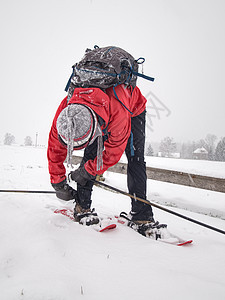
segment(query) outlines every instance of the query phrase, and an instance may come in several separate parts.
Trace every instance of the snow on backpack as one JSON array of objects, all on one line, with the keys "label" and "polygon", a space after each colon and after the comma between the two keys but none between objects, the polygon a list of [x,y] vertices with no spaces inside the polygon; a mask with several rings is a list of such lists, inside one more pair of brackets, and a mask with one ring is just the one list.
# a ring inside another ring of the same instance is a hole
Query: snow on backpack
[{"label": "snow on backpack", "polygon": [[75,88],[80,87],[86,88],[87,87],[96,87],[102,89],[103,91],[108,88],[113,86],[114,87],[120,84],[130,85],[135,88],[136,84],[137,76],[139,76],[151,81],[155,79],[145,75],[138,72],[138,65],[144,63],[145,59],[141,58],[135,60],[134,57],[124,50],[118,47],[111,46],[100,48],[96,45],[93,50],[87,49],[83,58],[81,61],[72,66],[73,70],[72,74],[69,80],[65,89],[68,93],[68,100],[71,98]]}]

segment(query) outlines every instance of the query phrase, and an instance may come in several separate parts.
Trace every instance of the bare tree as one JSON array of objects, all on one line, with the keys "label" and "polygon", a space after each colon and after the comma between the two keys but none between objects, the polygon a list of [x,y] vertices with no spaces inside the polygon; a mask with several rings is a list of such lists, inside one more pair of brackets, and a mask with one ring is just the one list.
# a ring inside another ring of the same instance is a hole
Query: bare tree
[{"label": "bare tree", "polygon": [[207,134],[206,138],[205,139],[205,143],[206,143],[205,147],[208,152],[208,156],[209,160],[214,160],[215,144],[215,143],[217,139],[216,135],[212,134]]},{"label": "bare tree", "polygon": [[225,137],[223,137],[219,142],[217,145],[215,152],[215,159],[218,161],[225,161]]},{"label": "bare tree", "polygon": [[7,145],[12,145],[10,144],[15,143],[15,138],[12,134],[8,133],[6,133],[4,139],[4,144]]},{"label": "bare tree", "polygon": [[173,142],[173,138],[169,137],[166,137],[161,141],[159,149],[162,154],[162,156],[169,157],[172,155],[170,154],[176,151],[176,144],[177,143]]},{"label": "bare tree", "polygon": [[183,143],[181,147],[181,158],[187,159],[191,159],[193,156],[193,151],[194,151],[196,146],[195,143],[191,142],[186,142],[188,143]]},{"label": "bare tree", "polygon": [[32,146],[33,142],[32,144],[32,140],[30,136],[26,136],[24,140],[25,147],[26,146]]},{"label": "bare tree", "polygon": [[154,156],[154,152],[152,147],[150,143],[149,146],[147,148],[146,152],[146,156]]}]

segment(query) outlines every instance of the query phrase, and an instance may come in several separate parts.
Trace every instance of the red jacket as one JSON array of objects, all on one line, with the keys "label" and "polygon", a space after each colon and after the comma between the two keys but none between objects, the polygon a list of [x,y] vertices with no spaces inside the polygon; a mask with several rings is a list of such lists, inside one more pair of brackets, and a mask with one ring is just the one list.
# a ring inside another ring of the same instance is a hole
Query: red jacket
[{"label": "red jacket", "polygon": [[[90,107],[104,120],[106,125],[108,125],[109,138],[104,142],[103,161],[103,169],[96,171],[97,159],[87,161],[85,164],[85,168],[91,175],[101,174],[119,161],[126,147],[128,139],[130,135],[131,125],[131,117],[135,117],[144,111],[146,102],[145,98],[136,86],[131,93],[130,89],[126,88],[122,85],[120,85],[115,88],[118,99],[116,97],[112,88],[107,89],[105,94],[102,90],[95,88],[76,88],[72,97],[67,104],[67,97],[63,99],[57,110],[56,114],[53,121],[49,136],[47,156],[48,156],[49,170],[51,181],[51,183],[58,183],[64,180],[66,171],[63,163],[65,161],[67,154],[67,148],[61,144],[58,139],[58,133],[56,127],[57,119],[60,113],[68,104],[75,103],[85,104]],[[118,100],[119,99],[124,104],[122,105]],[[133,113],[132,115],[129,111]]]}]

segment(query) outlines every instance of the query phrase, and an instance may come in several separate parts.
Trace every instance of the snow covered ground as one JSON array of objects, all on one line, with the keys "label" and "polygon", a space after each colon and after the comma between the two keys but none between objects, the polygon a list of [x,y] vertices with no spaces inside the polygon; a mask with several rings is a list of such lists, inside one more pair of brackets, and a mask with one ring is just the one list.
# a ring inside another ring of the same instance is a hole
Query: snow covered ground
[{"label": "snow covered ground", "polygon": [[[211,161],[203,160],[181,159],[172,158],[156,157],[152,157],[148,156],[147,158],[146,156],[146,165],[150,167],[165,169],[179,171],[186,172],[190,174],[194,174],[213,177],[221,178],[225,178],[225,162]],[[124,155],[121,160],[121,161],[126,162],[126,158]]]},{"label": "snow covered ground", "polygon": [[[190,174],[194,174],[225,179],[225,162],[211,161],[204,160],[180,159],[174,158],[154,157],[146,156],[145,161],[146,159],[146,164],[147,166],[156,168],[163,169],[178,171],[185,172]],[[83,152],[84,151],[80,150],[78,151],[74,151],[74,155],[83,157]],[[125,163],[127,163],[127,159],[125,155],[124,154],[120,160],[120,162]]]},{"label": "snow covered ground", "polygon": [[[167,224],[170,231],[184,238],[195,240],[192,245],[181,247],[165,244],[146,238],[123,226],[118,226],[115,230],[105,233],[99,233],[91,229],[72,222],[68,218],[53,213],[54,208],[73,208],[73,201],[63,202],[56,198],[54,194],[34,194],[0,193],[0,282],[1,300],[38,300],[109,299],[152,299],[156,300],[173,299],[224,299],[225,291],[225,236],[157,209],[154,209],[156,219]],[[171,209],[190,217],[219,228],[225,231],[225,194],[149,180],[148,185],[148,199],[164,205],[172,205]],[[1,189],[52,190],[49,179],[46,156],[46,149],[14,146],[0,146],[0,175]],[[130,201],[128,197],[117,194],[95,187],[93,194],[93,205],[99,213],[109,215],[117,214],[121,211],[130,211]],[[106,183],[126,190],[126,176],[119,174],[105,172]]]}]

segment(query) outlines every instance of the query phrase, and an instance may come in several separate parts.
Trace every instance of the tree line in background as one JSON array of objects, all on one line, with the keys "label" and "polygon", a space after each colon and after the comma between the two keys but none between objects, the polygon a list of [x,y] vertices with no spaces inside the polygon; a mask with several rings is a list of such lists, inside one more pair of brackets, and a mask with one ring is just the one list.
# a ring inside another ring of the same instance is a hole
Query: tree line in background
[{"label": "tree line in background", "polygon": [[[198,141],[194,141],[180,144],[174,142],[173,138],[169,137],[165,137],[159,144],[154,146],[150,144],[147,146],[146,153],[147,156],[175,157],[178,158],[191,159],[195,158],[193,153],[198,149],[205,149],[207,153],[207,158],[203,158],[209,160],[221,161],[225,161],[225,137],[221,138],[216,144],[217,138],[214,134],[208,134],[205,138]],[[15,136],[9,133],[6,133],[4,137],[4,145],[11,145],[15,143]],[[33,144],[32,138],[30,136],[26,136],[24,140],[24,146],[32,146]]]},{"label": "tree line in background", "polygon": [[[6,133],[4,137],[4,142],[3,140],[4,145],[11,145],[15,143],[15,136],[10,133]],[[24,140],[24,145],[27,146],[31,146],[33,145],[32,138],[30,136],[26,136]]]},{"label": "tree line in background", "polygon": [[146,150],[146,155],[149,156],[174,157],[178,158],[191,159],[196,158],[201,159],[205,159],[213,161],[225,161],[225,137],[221,138],[217,143],[217,137],[212,134],[208,134],[205,138],[198,141],[187,142],[180,144],[174,142],[173,138],[169,137],[165,137],[158,145],[149,144]]}]

